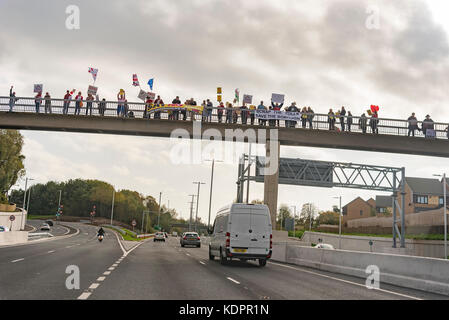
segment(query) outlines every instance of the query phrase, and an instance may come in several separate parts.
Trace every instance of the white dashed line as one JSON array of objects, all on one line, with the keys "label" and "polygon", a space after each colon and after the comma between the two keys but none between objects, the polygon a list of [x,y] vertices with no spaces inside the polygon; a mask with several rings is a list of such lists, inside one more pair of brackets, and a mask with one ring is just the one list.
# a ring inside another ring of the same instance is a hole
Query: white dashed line
[{"label": "white dashed line", "polygon": [[90,292],[85,292],[81,294],[77,299],[82,300],[86,300],[91,294]]},{"label": "white dashed line", "polygon": [[119,265],[116,263],[111,266],[113,267],[117,267]]},{"label": "white dashed line", "polygon": [[115,268],[116,267],[112,267],[108,268],[109,271],[113,271]]},{"label": "white dashed line", "polygon": [[201,261],[199,261],[199,263],[205,265],[205,263]]},{"label": "white dashed line", "polygon": [[88,288],[92,290],[98,288],[98,286],[101,284],[97,283],[92,283],[94,284],[90,284],[92,285]]},{"label": "white dashed line", "polygon": [[25,260],[23,259],[25,258],[19,258],[21,259],[17,259],[10,262],[13,263],[15,263],[21,261]]},{"label": "white dashed line", "polygon": [[109,275],[112,273],[110,271],[106,271],[102,274],[105,275]]},{"label": "white dashed line", "polygon": [[102,282],[100,281],[104,281],[106,277],[102,276],[98,278],[97,281]]},{"label": "white dashed line", "polygon": [[239,284],[241,283],[229,277],[227,277],[227,279],[237,284]]},{"label": "white dashed line", "polygon": [[46,253],[54,253],[55,251],[56,250],[51,250]]},{"label": "white dashed line", "polygon": [[188,253],[185,254],[188,256],[190,256],[190,254]]},{"label": "white dashed line", "polygon": [[74,246],[72,246],[67,246],[64,248],[70,248]]}]

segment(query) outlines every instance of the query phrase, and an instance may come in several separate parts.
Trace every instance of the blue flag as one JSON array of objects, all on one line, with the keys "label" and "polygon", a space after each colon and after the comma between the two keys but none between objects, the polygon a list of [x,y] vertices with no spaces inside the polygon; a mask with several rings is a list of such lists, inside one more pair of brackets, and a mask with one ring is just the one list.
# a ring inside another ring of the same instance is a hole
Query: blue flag
[{"label": "blue flag", "polygon": [[152,92],[153,88],[153,83],[154,79],[152,77],[148,82],[149,87],[150,85],[150,89]]}]

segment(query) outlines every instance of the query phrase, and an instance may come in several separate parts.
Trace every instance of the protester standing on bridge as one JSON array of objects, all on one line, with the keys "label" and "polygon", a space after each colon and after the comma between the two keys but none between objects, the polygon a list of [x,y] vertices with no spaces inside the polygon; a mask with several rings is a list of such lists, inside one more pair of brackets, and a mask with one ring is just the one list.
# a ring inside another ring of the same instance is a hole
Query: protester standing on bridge
[{"label": "protester standing on bridge", "polygon": [[[280,111],[283,106],[284,103],[278,104],[280,103],[275,103],[275,105],[272,101],[272,106],[274,111]],[[275,120],[278,127],[280,126],[280,120]]]},{"label": "protester standing on bridge", "polygon": [[80,110],[82,106],[82,102],[83,98],[81,94],[81,91],[79,91],[75,98],[75,115],[79,115],[80,114]]},{"label": "protester standing on bridge", "polygon": [[104,97],[101,102],[99,104],[99,112],[101,116],[104,116],[105,115],[106,105],[106,101]]},{"label": "protester standing on bridge", "polygon": [[248,114],[247,107],[245,103],[244,102],[241,108],[241,114],[242,124],[245,124],[246,126],[247,122]]},{"label": "protester standing on bridge", "polygon": [[[296,106],[296,102],[292,102],[292,103],[286,110],[286,111],[291,112],[298,112],[300,111],[298,107]],[[295,128],[297,123],[297,121],[293,120],[288,120],[290,121],[286,121],[286,126],[287,124],[289,128],[290,127]]]},{"label": "protester standing on bridge", "polygon": [[367,118],[364,112],[359,119],[358,123],[359,125],[359,129],[361,129],[364,134],[366,133],[367,129]]},{"label": "protester standing on bridge", "polygon": [[51,97],[47,91],[45,97],[44,95],[45,105],[45,112],[46,114],[49,113],[51,114],[52,113],[51,104]]},{"label": "protester standing on bridge", "polygon": [[71,95],[69,90],[67,90],[66,95],[65,93],[63,100],[64,98],[63,109],[63,114],[68,114],[68,108],[70,101]]},{"label": "protester standing on bridge", "polygon": [[254,125],[255,119],[255,105],[250,105],[249,110],[250,108],[249,114],[250,112],[250,117],[251,125]]},{"label": "protester standing on bridge", "polygon": [[348,110],[347,123],[348,132],[351,132],[351,127],[353,123],[352,113],[349,111]]},{"label": "protester standing on bridge", "polygon": [[434,122],[430,117],[430,115],[426,115],[426,119],[422,121],[422,131],[425,137],[426,137],[426,134],[429,129],[432,130],[434,130]]},{"label": "protester standing on bridge", "polygon": [[234,99],[233,116],[233,122],[235,125],[238,121],[238,119],[240,112],[240,108],[237,104],[237,99]]},{"label": "protester standing on bridge", "polygon": [[123,114],[124,112],[124,117],[128,117],[129,115],[129,106],[127,100],[128,99],[125,99],[124,106]]},{"label": "protester standing on bridge", "polygon": [[232,123],[232,105],[228,102],[226,102],[226,116],[225,123]]},{"label": "protester standing on bridge", "polygon": [[378,122],[379,122],[377,110],[374,110],[372,113],[370,120],[370,126],[373,134],[378,134]]},{"label": "protester standing on bridge", "polygon": [[409,137],[411,133],[414,138],[415,134],[415,130],[419,130],[417,118],[416,119],[415,113],[411,113],[413,114],[407,119],[408,123],[408,135]]},{"label": "protester standing on bridge", "polygon": [[335,130],[335,124],[336,120],[335,115],[332,109],[330,109],[328,113],[328,118],[329,130]]},{"label": "protester standing on bridge", "polygon": [[[266,110],[266,107],[264,106],[263,101],[261,101],[257,108],[257,110]],[[266,126],[266,120],[260,119],[258,121],[260,126],[261,125]]]},{"label": "protester standing on bridge", "polygon": [[209,100],[211,99],[207,99],[206,101],[207,115],[207,122],[212,122],[213,105],[213,103]]},{"label": "protester standing on bridge", "polygon": [[309,129],[313,129],[313,119],[315,115],[314,112],[310,106],[309,106],[307,110],[308,116],[307,120],[308,120],[309,125]]},{"label": "protester standing on bridge", "polygon": [[40,109],[40,106],[42,102],[42,92],[38,92],[36,96],[35,97],[35,105],[36,113],[39,113]]},{"label": "protester standing on bridge", "polygon": [[308,115],[307,114],[307,107],[304,106],[301,111],[301,118],[302,128],[305,129],[307,124]]},{"label": "protester standing on bridge", "polygon": [[449,139],[449,126],[447,127],[446,127],[444,131],[445,131],[448,139]]},{"label": "protester standing on bridge", "polygon": [[[155,99],[154,106],[156,107],[160,107],[164,106],[164,102],[163,101],[158,94],[156,101]],[[160,111],[155,111],[154,114],[154,119],[161,119],[161,111],[159,110]]]},{"label": "protester standing on bridge", "polygon": [[9,108],[10,106],[9,112],[13,112],[13,109],[15,105],[16,101],[20,100],[17,98],[16,97],[16,92],[11,91],[13,90],[13,86],[12,85],[10,89],[10,93]]},{"label": "protester standing on bridge", "polygon": [[341,131],[344,132],[345,130],[345,119],[346,111],[344,106],[342,106],[341,110],[339,112],[339,116],[341,127]]},{"label": "protester standing on bridge", "polygon": [[[177,109],[173,110],[173,120],[179,120],[179,111],[180,110]],[[181,104],[181,102],[178,95],[177,97],[176,95],[176,98],[172,100],[172,104],[179,105]]]},{"label": "protester standing on bridge", "polygon": [[220,104],[218,106],[217,114],[218,118],[218,122],[221,123],[222,123],[222,119],[224,110],[224,106],[223,102],[220,102]]},{"label": "protester standing on bridge", "polygon": [[[190,112],[191,117],[191,121],[195,120],[195,111],[192,109]],[[195,101],[193,97],[192,97],[190,101],[190,105],[193,106],[197,106],[197,102]]]},{"label": "protester standing on bridge", "polygon": [[121,88],[119,92],[117,95],[118,104],[117,107],[117,116],[120,117],[124,112],[124,103],[126,98],[125,91],[122,89]]},{"label": "protester standing on bridge", "polygon": [[207,107],[206,100],[203,100],[203,103],[201,105],[203,109],[201,116],[201,121],[204,122],[207,120]]},{"label": "protester standing on bridge", "polygon": [[[86,99],[86,115],[88,115],[88,112],[91,117],[92,115],[92,105],[94,98],[92,95],[92,94],[89,93],[87,98]],[[90,109],[90,114],[89,112]]]}]

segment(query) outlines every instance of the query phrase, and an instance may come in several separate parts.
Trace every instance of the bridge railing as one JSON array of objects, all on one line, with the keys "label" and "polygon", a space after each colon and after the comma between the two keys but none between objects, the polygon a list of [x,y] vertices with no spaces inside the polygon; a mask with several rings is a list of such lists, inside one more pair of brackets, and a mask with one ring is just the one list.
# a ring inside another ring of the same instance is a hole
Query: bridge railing
[{"label": "bridge railing", "polygon": [[[227,123],[227,108],[221,109],[213,106],[211,116],[208,118],[205,110],[203,114],[187,111],[183,114],[181,111],[175,112],[164,108],[158,109],[158,119],[165,119],[183,121],[201,121],[217,123],[220,122]],[[119,102],[115,101],[99,101],[95,100],[91,101],[82,100],[83,105],[78,112],[80,116],[92,115],[93,116],[118,117],[118,108]],[[72,100],[56,99],[52,98],[47,101],[43,97],[39,109],[39,113],[65,114],[74,115],[76,111],[76,100]],[[392,135],[398,135],[403,136],[408,134],[408,121],[404,119],[378,118],[377,123],[375,127],[378,134]],[[361,133],[373,133],[373,128],[371,125],[372,118],[367,116],[364,120],[358,116],[349,117],[345,115],[344,119],[345,127],[345,131]],[[329,130],[328,114],[306,114],[312,119],[303,121],[300,120],[296,122],[295,128],[302,128],[320,130]],[[154,119],[155,115],[154,111],[145,112],[146,104],[142,102],[127,102],[127,114],[132,113],[134,118],[145,118]],[[17,97],[13,107],[14,112],[36,113],[37,111],[34,97]],[[254,115],[254,110],[233,108],[231,113],[237,114],[237,123],[231,116],[230,123],[242,124],[245,122],[242,116],[242,112],[246,112],[247,116],[246,125],[255,125],[264,124],[257,119],[252,119]],[[447,134],[448,123],[434,122],[434,130],[438,139],[448,139],[448,132]],[[10,96],[0,96],[0,111],[9,111],[10,107]],[[340,132],[342,127],[339,116],[335,116],[335,129]],[[277,120],[270,123],[275,126],[285,127],[288,121],[280,120],[278,125]],[[424,137],[422,131],[416,130],[415,137]],[[422,121],[417,121],[417,126],[422,129]],[[92,112],[87,106],[92,105]],[[220,117],[219,110],[224,111]],[[268,126],[270,121],[269,120],[264,123]],[[349,128],[348,121],[352,123]],[[63,109],[66,104],[66,111]],[[102,105],[104,109],[102,113]]]}]

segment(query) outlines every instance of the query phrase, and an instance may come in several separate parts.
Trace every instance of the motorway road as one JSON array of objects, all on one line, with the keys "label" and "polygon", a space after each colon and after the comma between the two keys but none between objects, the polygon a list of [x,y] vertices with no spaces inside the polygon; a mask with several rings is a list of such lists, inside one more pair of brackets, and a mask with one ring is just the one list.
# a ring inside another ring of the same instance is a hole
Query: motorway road
[{"label": "motorway road", "polygon": [[45,220],[27,220],[27,225],[33,226],[33,227],[37,229],[32,232],[37,233],[48,232],[54,236],[58,236],[67,234],[69,230],[65,227],[59,222],[53,221],[53,225],[54,226],[50,227],[50,231],[44,230],[40,230],[41,227],[44,222],[45,224]]},{"label": "motorway road", "polygon": [[[225,300],[242,299],[260,300],[269,299],[428,299],[448,299],[448,297],[387,285],[380,284],[382,291],[366,289],[363,279],[274,262],[270,262],[262,269],[254,262],[245,262],[235,261],[223,267],[217,260],[209,262],[207,244],[199,248],[190,247],[181,248],[178,238],[169,238],[166,243],[155,242],[148,240],[126,252],[122,249],[113,233],[108,230],[104,241],[100,244],[95,237],[96,228],[79,224],[67,224],[81,229],[79,234],[69,238],[21,246],[0,248],[0,299],[168,299],[190,299],[194,300],[211,299]],[[66,275],[65,270],[68,265],[77,265],[80,269],[81,281],[80,290],[68,290],[65,286]]]}]

